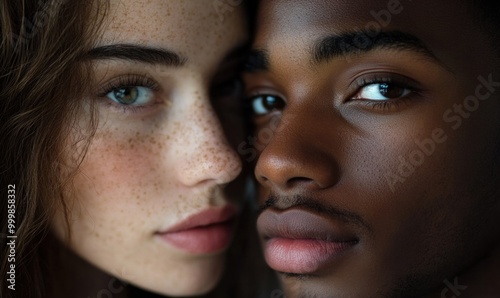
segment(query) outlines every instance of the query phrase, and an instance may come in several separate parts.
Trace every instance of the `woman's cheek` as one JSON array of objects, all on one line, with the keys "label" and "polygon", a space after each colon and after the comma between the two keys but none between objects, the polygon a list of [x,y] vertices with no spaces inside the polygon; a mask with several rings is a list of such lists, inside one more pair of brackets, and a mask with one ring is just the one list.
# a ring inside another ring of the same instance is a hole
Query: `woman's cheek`
[{"label": "woman's cheek", "polygon": [[113,209],[137,208],[136,213],[148,206],[153,207],[157,197],[166,189],[171,189],[171,180],[168,176],[169,172],[164,170],[166,162],[164,150],[166,146],[159,140],[163,138],[138,133],[130,134],[120,134],[104,133],[96,135],[89,149],[79,172],[75,177],[73,184],[76,198],[84,203],[86,207],[100,207],[108,209],[113,206]]},{"label": "woman's cheek", "polygon": [[88,167],[88,172],[99,173],[103,183],[102,187],[127,187],[136,186],[140,187],[145,183],[150,182],[160,169],[165,154],[162,153],[163,144],[153,136],[136,133],[135,135],[128,134],[120,136],[116,136],[109,134],[104,134],[96,139],[89,152],[88,160],[85,166]]}]

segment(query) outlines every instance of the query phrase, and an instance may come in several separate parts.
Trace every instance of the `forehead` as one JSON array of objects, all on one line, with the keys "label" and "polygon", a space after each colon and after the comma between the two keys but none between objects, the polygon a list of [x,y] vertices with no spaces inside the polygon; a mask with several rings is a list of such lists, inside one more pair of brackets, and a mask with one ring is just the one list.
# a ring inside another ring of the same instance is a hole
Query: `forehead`
[{"label": "forehead", "polygon": [[[383,27],[406,26],[410,28],[417,24],[431,30],[447,28],[451,29],[459,26],[471,24],[471,15],[470,8],[465,1],[447,0],[440,1],[410,0],[373,0],[369,1],[359,0],[348,1],[344,0],[337,1],[319,0],[314,1],[294,0],[273,0],[269,1],[262,1],[259,12],[260,22],[263,25],[275,24],[279,23],[282,29],[294,30],[308,26],[321,27],[325,26],[330,27],[333,22],[338,30],[350,28],[354,26],[363,27],[374,21],[379,23]],[[442,28],[435,27],[436,24],[440,24]]]},{"label": "forehead", "polygon": [[389,0],[371,0],[332,1],[322,0],[314,1],[292,0],[261,1],[259,11],[259,22],[256,39],[254,43],[255,47],[268,50],[272,61],[274,49],[288,52],[294,57],[293,51],[302,53],[306,48],[310,50],[313,43],[326,36],[361,30],[376,31],[400,31],[415,36],[431,49],[439,59],[452,64],[467,61],[469,69],[485,61],[485,57],[494,57],[489,37],[482,31],[472,17],[473,13],[466,1],[445,0],[441,1]]},{"label": "forehead", "polygon": [[111,0],[105,19],[101,44],[116,43],[130,43],[167,48],[184,56],[189,57],[201,52],[211,51],[211,56],[216,56],[220,52],[226,52],[228,47],[233,47],[244,42],[246,38],[245,29],[245,15],[242,6],[235,7],[221,19],[216,9],[209,3],[204,1],[190,0],[177,1],[171,0]]}]

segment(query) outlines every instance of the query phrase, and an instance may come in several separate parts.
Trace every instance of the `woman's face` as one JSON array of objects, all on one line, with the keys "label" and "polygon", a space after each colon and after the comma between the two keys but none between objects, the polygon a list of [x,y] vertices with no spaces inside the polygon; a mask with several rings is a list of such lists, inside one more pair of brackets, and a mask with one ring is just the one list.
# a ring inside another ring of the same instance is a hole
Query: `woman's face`
[{"label": "woman's face", "polygon": [[[112,1],[105,18],[102,36],[88,56],[96,73],[89,97],[95,99],[99,120],[98,129],[72,183],[64,190],[71,235],[69,246],[79,255],[91,263],[111,274],[145,289],[168,295],[191,295],[203,293],[214,287],[224,267],[224,252],[231,238],[233,217],[238,208],[239,192],[230,191],[226,185],[234,180],[241,171],[241,162],[229,143],[237,141],[238,135],[227,130],[228,139],[224,133],[226,123],[235,133],[241,128],[236,111],[239,91],[237,81],[239,59],[238,51],[247,40],[243,7],[233,7],[221,14],[211,2],[200,1],[130,0]],[[82,109],[77,127],[73,127],[67,163],[71,166],[80,143],[82,127],[88,124],[89,109]],[[56,215],[53,227],[59,238],[66,240],[64,211]]]}]

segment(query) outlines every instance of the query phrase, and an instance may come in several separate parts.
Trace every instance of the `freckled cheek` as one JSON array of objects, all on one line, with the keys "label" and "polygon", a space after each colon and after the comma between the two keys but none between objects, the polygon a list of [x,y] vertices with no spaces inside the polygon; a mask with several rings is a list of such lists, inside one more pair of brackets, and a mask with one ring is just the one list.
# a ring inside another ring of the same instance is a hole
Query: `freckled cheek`
[{"label": "freckled cheek", "polygon": [[123,202],[141,199],[145,203],[147,199],[156,194],[170,181],[163,150],[165,149],[163,144],[153,137],[136,136],[132,138],[119,138],[113,137],[96,139],[90,147],[82,166],[82,173],[75,180],[76,187],[94,189],[98,197],[110,200],[118,199]]}]

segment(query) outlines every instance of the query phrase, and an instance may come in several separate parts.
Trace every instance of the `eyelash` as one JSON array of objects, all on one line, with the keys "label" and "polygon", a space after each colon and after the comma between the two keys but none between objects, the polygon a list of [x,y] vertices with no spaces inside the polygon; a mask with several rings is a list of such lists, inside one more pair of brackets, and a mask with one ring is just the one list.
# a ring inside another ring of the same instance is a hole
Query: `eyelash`
[{"label": "eyelash", "polygon": [[[416,96],[420,95],[422,91],[413,80],[403,76],[391,74],[373,74],[375,75],[360,77],[355,80],[355,92],[350,96],[348,101],[355,101],[359,104],[361,104],[379,111],[383,111],[398,110],[401,106],[406,105]],[[366,100],[353,98],[365,87],[374,84],[381,84],[386,83],[406,89],[410,91],[409,95],[395,99],[389,99],[384,101]]]},{"label": "eyelash", "polygon": [[142,106],[124,105],[115,102],[107,97],[108,94],[114,90],[127,87],[144,87],[149,89],[153,92],[157,92],[159,89],[159,84],[157,83],[146,75],[129,74],[113,79],[101,87],[99,92],[97,93],[97,97],[101,99],[108,105],[124,113],[138,113],[150,107],[152,105]]}]

